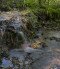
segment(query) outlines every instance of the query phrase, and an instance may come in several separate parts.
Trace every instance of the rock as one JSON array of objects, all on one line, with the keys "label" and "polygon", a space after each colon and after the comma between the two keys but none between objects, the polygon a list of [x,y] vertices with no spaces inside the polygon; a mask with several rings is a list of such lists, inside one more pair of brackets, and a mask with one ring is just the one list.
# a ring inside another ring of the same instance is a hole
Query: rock
[{"label": "rock", "polygon": [[4,68],[13,67],[13,65],[11,61],[6,58],[3,58],[2,61],[2,67]]},{"label": "rock", "polygon": [[50,37],[50,40],[55,40],[57,38],[55,37]]},{"label": "rock", "polygon": [[54,65],[49,68],[50,69],[58,69],[56,65]]},{"label": "rock", "polygon": [[49,47],[45,44],[47,43],[42,42],[41,44],[42,48]]},{"label": "rock", "polygon": [[34,38],[39,38],[39,36],[37,35],[35,35]]},{"label": "rock", "polygon": [[59,42],[60,42],[60,38],[56,38],[56,41]]},{"label": "rock", "polygon": [[37,40],[33,43],[32,43],[31,47],[36,48],[40,48],[41,46],[41,42],[43,41],[39,40]]},{"label": "rock", "polygon": [[12,62],[14,65],[18,65],[19,63],[19,62],[18,58],[14,57],[12,58]]},{"label": "rock", "polygon": [[2,51],[1,56],[1,57],[5,57],[8,58],[9,56],[9,55],[6,51]]}]

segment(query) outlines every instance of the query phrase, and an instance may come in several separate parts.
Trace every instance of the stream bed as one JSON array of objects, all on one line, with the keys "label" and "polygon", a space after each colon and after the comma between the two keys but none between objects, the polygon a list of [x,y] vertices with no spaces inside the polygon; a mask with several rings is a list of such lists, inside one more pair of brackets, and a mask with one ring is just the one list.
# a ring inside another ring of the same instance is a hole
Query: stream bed
[{"label": "stream bed", "polygon": [[[48,47],[43,48],[43,47],[38,48],[39,51],[34,51],[36,52],[31,53],[30,57],[26,59],[25,58],[27,54],[28,53],[26,53],[21,49],[11,49],[9,52],[9,58],[3,57],[2,60],[2,64],[0,65],[0,69],[60,69],[60,31],[43,31],[44,32],[42,37],[44,38],[44,41]],[[11,48],[13,43],[13,45],[19,45],[16,43],[20,43],[18,39],[19,37],[18,36],[14,37],[16,39],[11,39],[13,38],[10,36],[14,36],[13,35],[9,35],[9,34],[11,30],[14,34],[14,32],[18,34],[18,35],[22,35],[22,36],[25,42],[27,37],[25,37],[25,35],[23,31],[22,26],[24,29],[24,25],[21,21],[21,15],[20,17],[18,13],[18,16],[16,13],[15,18],[15,20],[13,17],[13,19],[10,23],[8,19],[8,23],[4,21],[7,20],[5,18],[7,17],[3,18],[5,16],[2,17],[1,15],[0,20],[0,25],[1,23],[0,28],[0,46],[3,42],[2,38],[4,34],[6,31],[7,33],[6,28],[8,29],[8,33],[7,36],[8,34],[11,42],[10,45],[11,43]],[[37,34],[40,38],[41,37],[42,31],[39,31],[38,30]],[[9,43],[7,38],[8,45],[9,47]],[[16,40],[18,41],[15,41]]]},{"label": "stream bed", "polygon": [[[28,66],[26,67],[26,64],[25,64],[25,69],[60,69],[60,42],[55,40],[55,39],[51,40],[49,38],[45,39],[45,41],[48,47],[47,48],[40,48],[39,50],[41,50],[41,51],[35,52],[31,54],[31,56],[34,62],[32,63],[32,65],[30,65],[30,67],[28,68]],[[14,69],[23,69],[24,63],[25,63],[25,56],[26,56],[26,53],[24,51],[19,51],[19,49],[14,49],[10,51],[10,58],[13,60],[14,58],[18,58],[19,61],[21,61],[19,62],[21,66],[20,68],[17,68],[15,67]],[[47,35],[48,37],[54,37],[57,38],[57,39],[60,38],[59,34],[60,35],[60,32],[57,31],[55,35],[55,31],[52,33],[49,32],[49,34]],[[14,67],[13,65],[12,62],[9,61],[6,61],[6,64],[5,65],[10,64],[8,66],[11,66]],[[53,34],[49,36],[49,34]],[[4,62],[2,64],[4,64]],[[3,59],[5,61],[4,59]],[[57,36],[58,36],[58,37]],[[14,58],[13,58],[14,57]],[[13,58],[13,59],[12,59]],[[21,62],[21,63],[20,62]],[[12,69],[13,69],[13,68]]]}]

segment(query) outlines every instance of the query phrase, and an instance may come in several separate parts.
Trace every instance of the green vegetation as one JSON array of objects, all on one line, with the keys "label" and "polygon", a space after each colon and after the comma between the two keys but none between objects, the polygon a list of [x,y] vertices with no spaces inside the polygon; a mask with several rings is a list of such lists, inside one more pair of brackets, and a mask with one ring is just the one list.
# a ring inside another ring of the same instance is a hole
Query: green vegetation
[{"label": "green vegetation", "polygon": [[7,47],[12,48],[17,48],[15,47],[19,48],[24,41],[21,34],[16,33],[12,31],[6,31],[3,38],[4,42],[3,42]]},{"label": "green vegetation", "polygon": [[[0,10],[3,11],[8,11],[16,9],[21,10],[29,10],[28,13],[28,14],[32,12],[33,14],[33,16],[34,14],[36,18],[37,16],[37,23],[34,21],[35,22],[31,21],[33,22],[34,26],[36,24],[38,25],[37,26],[41,27],[42,25],[45,29],[46,27],[50,28],[48,27],[52,28],[53,26],[53,30],[54,29],[58,28],[56,29],[60,28],[60,0],[0,0]],[[33,18],[34,19],[34,15]],[[35,24],[34,23],[34,22],[36,23]],[[29,13],[29,11],[30,11],[30,12]],[[23,11],[23,13],[24,13],[24,12]]]}]

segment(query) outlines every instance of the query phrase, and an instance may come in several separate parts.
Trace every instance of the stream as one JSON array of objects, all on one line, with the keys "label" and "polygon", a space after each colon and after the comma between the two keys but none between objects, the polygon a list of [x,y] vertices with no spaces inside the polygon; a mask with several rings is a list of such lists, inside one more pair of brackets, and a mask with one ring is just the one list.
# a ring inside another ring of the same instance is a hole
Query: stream
[{"label": "stream", "polygon": [[[48,47],[44,49],[44,48],[42,48],[40,50],[42,50],[41,52],[38,51],[38,52],[35,52],[31,54],[31,56],[33,58],[33,60],[36,60],[35,62],[31,65],[32,67],[31,69],[51,69],[52,68],[52,69],[55,69],[56,68],[56,69],[60,69],[60,42],[57,41],[55,40],[46,39],[46,43],[47,43]],[[24,51],[19,51],[19,49],[14,49],[10,51],[10,57],[15,57],[19,59],[21,61],[23,62],[26,54],[26,53],[24,53]],[[10,66],[12,66],[12,63],[8,61],[6,61],[7,63],[5,65],[9,64]],[[49,34],[53,34],[54,38],[56,34],[55,34],[55,31],[53,31],[54,33],[51,33],[49,32]],[[57,31],[57,37],[60,34],[60,32]],[[52,35],[50,35],[50,36],[48,35],[49,37],[52,37]],[[37,59],[39,58],[39,60],[36,60]],[[22,66],[23,66],[23,63],[22,63]],[[58,37],[59,38],[60,36]],[[15,68],[18,69],[18,68]],[[50,67],[52,67],[50,68]],[[22,69],[20,68],[20,69]],[[4,63],[4,62],[3,62]]]},{"label": "stream", "polygon": [[[8,59],[4,57],[2,59],[2,65],[1,63],[0,67],[2,67],[5,69],[9,69],[10,66],[11,68],[12,69],[60,69],[60,31],[44,31],[43,37],[45,42],[48,47],[42,48],[44,47],[40,48],[37,49],[41,51],[36,51],[31,54],[30,57],[32,58],[32,62],[31,59],[28,59],[26,62],[25,58],[26,54],[22,49],[14,48],[16,49],[11,49],[9,52],[9,59]],[[19,18],[18,15],[16,15],[17,17],[16,16],[17,20],[16,18],[13,22],[12,21],[10,25],[8,25],[9,26],[11,27],[11,26],[15,28],[15,32],[20,33],[21,33],[22,36],[25,41],[26,39],[24,38],[27,38],[23,36],[25,35],[24,32],[19,28],[22,26],[23,26],[21,22],[20,20],[19,22]],[[40,35],[38,36],[41,37],[41,33],[43,32],[40,31],[36,34]],[[3,25],[2,23],[3,27],[5,27],[4,30],[6,27],[4,26],[7,26],[7,25]],[[1,19],[3,17],[0,17],[1,21],[2,20],[3,20],[5,19]],[[31,60],[31,65],[30,63]],[[0,27],[2,27],[1,25]],[[1,69],[3,68],[0,68]]]}]

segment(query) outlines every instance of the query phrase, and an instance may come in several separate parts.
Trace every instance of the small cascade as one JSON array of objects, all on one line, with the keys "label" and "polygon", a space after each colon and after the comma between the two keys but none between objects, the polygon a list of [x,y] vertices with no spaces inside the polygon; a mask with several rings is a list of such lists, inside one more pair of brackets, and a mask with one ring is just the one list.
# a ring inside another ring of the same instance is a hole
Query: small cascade
[{"label": "small cascade", "polygon": [[4,35],[5,37],[6,44],[8,47],[8,45],[12,47],[12,46],[17,47],[15,46],[20,46],[22,43],[27,41],[26,37],[23,31],[23,27],[24,27],[22,22],[21,19],[20,14],[18,13],[16,13],[9,21],[6,27]]},{"label": "small cascade", "polygon": [[24,31],[20,31],[19,33],[22,37],[24,41],[25,44],[27,41],[26,37],[23,32]]}]

